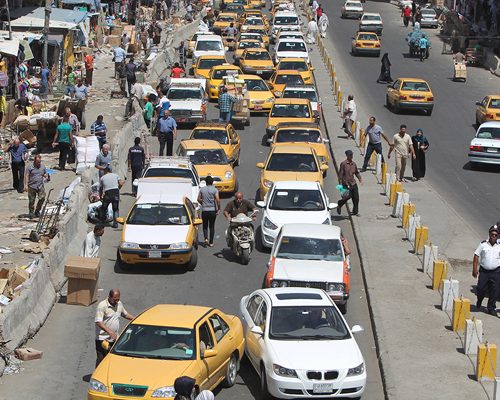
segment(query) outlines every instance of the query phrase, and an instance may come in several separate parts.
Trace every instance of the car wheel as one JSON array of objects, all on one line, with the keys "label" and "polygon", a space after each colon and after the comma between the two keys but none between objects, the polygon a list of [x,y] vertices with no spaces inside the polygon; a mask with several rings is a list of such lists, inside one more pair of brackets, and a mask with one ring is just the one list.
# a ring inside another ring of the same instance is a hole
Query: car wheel
[{"label": "car wheel", "polygon": [[271,400],[272,398],[268,390],[266,374],[265,369],[263,366],[261,369],[261,374],[260,378],[261,382],[261,397],[260,395],[261,400]]},{"label": "car wheel", "polygon": [[347,313],[347,302],[344,304],[339,304],[338,307],[341,313],[344,315]]},{"label": "car wheel", "polygon": [[230,358],[227,367],[224,385],[227,388],[234,386],[236,380],[238,369],[238,360],[236,354],[233,353]]},{"label": "car wheel", "polygon": [[131,267],[130,268],[130,264],[127,263],[122,260],[118,249],[117,248],[116,260],[117,264],[122,271],[129,271]]},{"label": "car wheel", "polygon": [[193,247],[191,257],[187,265],[188,270],[192,271],[193,270],[196,268],[197,264],[197,260],[198,258],[197,253],[197,249]]},{"label": "car wheel", "polygon": [[389,98],[386,94],[386,105],[387,109],[391,110],[389,109],[391,109],[391,105],[389,99]]}]

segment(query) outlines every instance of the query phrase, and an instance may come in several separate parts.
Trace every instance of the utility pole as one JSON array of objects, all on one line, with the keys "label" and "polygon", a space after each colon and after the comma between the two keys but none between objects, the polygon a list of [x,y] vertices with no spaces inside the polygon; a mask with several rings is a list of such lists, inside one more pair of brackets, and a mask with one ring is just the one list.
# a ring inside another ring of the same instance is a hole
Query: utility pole
[{"label": "utility pole", "polygon": [[6,9],[8,24],[9,36],[9,40],[12,40],[11,20],[10,19],[10,9],[8,0],[4,0],[6,1]]},{"label": "utility pole", "polygon": [[44,67],[48,67],[48,36],[50,23],[51,5],[51,0],[45,0],[45,18],[43,32],[44,41],[43,52],[43,65]]}]

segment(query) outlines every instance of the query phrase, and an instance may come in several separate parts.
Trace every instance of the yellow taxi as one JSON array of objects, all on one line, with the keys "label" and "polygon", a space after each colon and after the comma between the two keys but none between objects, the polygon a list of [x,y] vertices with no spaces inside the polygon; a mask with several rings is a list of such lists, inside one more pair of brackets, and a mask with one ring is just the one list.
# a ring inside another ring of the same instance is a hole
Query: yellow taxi
[{"label": "yellow taxi", "polygon": [[314,83],[313,72],[315,67],[310,66],[305,59],[301,58],[282,58],[276,67],[276,71],[285,70],[291,70],[298,71],[302,77],[305,84],[310,84]]},{"label": "yellow taxi", "polygon": [[271,89],[276,97],[281,97],[283,91],[286,86],[299,86],[304,84],[301,73],[299,71],[291,70],[279,70],[274,73],[269,80],[269,85]]},{"label": "yellow taxi", "polygon": [[269,27],[269,20],[267,15],[263,13],[263,11],[259,9],[251,9],[246,11],[245,16],[244,14],[245,19],[251,17],[258,17],[263,19],[265,24]]},{"label": "yellow taxi", "polygon": [[353,39],[352,44],[352,49],[351,51],[353,55],[361,55],[363,54],[368,55],[372,55],[378,57],[380,56],[380,52],[381,44],[380,40],[377,34],[372,32],[358,32]]},{"label": "yellow taxi", "polygon": [[318,182],[323,185],[323,173],[328,170],[328,165],[320,163],[315,152],[311,147],[298,143],[294,144],[286,143],[277,143],[270,150],[267,160],[263,163],[257,163],[256,167],[262,170],[261,174],[259,192],[260,199],[262,200],[275,181],[309,181]]},{"label": "yellow taxi", "polygon": [[[328,165],[330,160],[329,151],[327,145],[330,140],[325,138],[321,131],[319,124],[315,123],[302,123],[292,122],[290,123],[283,123],[279,124],[273,138],[268,141],[271,145],[271,147],[281,143],[302,143],[314,149],[317,157],[321,165]],[[323,175],[326,176],[326,170]]]},{"label": "yellow taxi", "polygon": [[267,30],[269,27],[265,22],[263,18],[254,16],[249,16],[251,17],[246,17],[246,18],[241,25],[241,31],[244,32],[251,28],[259,29],[263,30]]},{"label": "yellow taxi", "polygon": [[275,100],[274,104],[269,113],[266,125],[266,133],[268,138],[271,138],[274,134],[277,128],[278,124],[283,123],[300,122],[315,123],[315,117],[309,99],[291,98],[280,98]]},{"label": "yellow taxi", "polygon": [[254,47],[264,47],[268,48],[264,42],[262,36],[259,34],[251,32],[243,32],[238,35],[237,39],[237,43],[241,41],[248,40],[254,40],[258,41],[261,45]]},{"label": "yellow taxi", "polygon": [[269,78],[272,74],[274,70],[274,64],[270,55],[268,51],[264,48],[248,48],[243,51],[243,53],[239,59],[239,64],[244,74],[253,74],[261,76],[264,78]]},{"label": "yellow taxi", "polygon": [[220,66],[228,63],[225,56],[219,55],[205,55],[198,57],[193,68],[193,73],[195,78],[200,78],[209,79],[210,72],[212,68],[216,66]]},{"label": "yellow taxi", "polygon": [[264,43],[263,42],[256,39],[244,39],[238,41],[235,47],[234,56],[234,63],[239,65],[239,61],[245,49],[250,48],[260,48],[264,49],[265,47]]},{"label": "yellow taxi", "polygon": [[107,355],[91,376],[87,396],[88,400],[142,399],[175,398],[174,382],[179,376],[188,375],[196,380],[194,395],[204,390],[213,390],[222,384],[226,387],[234,386],[236,380],[239,364],[244,352],[245,344],[242,325],[238,317],[227,314],[215,308],[189,305],[169,304],[158,304],[141,313],[131,321],[115,342]]},{"label": "yellow taxi", "polygon": [[500,121],[500,95],[488,95],[480,102],[476,103],[477,107],[476,112],[476,123],[478,126],[484,122],[493,121]]},{"label": "yellow taxi", "polygon": [[215,140],[221,145],[230,163],[234,166],[238,166],[240,159],[240,139],[238,134],[231,123],[212,122],[204,122],[196,125],[196,126],[191,133],[188,139],[209,140]]},{"label": "yellow taxi", "polygon": [[245,31],[248,33],[255,33],[261,36],[266,48],[269,48],[269,45],[270,41],[269,36],[267,30],[254,27],[250,27]]},{"label": "yellow taxi", "polygon": [[213,25],[212,29],[214,33],[219,34],[225,29],[229,27],[231,23],[233,23],[235,28],[239,28],[239,18],[237,13],[233,12],[221,12],[216,19]]},{"label": "yellow taxi", "polygon": [[138,198],[125,218],[117,218],[117,222],[123,225],[120,243],[117,252],[117,258],[121,268],[126,269],[133,265],[152,263],[177,264],[185,265],[190,269],[195,269],[197,262],[197,225],[202,223],[197,214],[195,206],[190,199],[192,192],[192,184],[191,179],[183,178],[140,178],[138,182]]},{"label": "yellow taxi", "polygon": [[189,40],[188,44],[187,53],[188,57],[192,57],[196,42],[199,36],[204,35],[213,35],[213,32],[196,32]]},{"label": "yellow taxi", "polygon": [[238,190],[238,182],[233,167],[228,159],[224,150],[219,142],[212,140],[191,139],[181,141],[177,150],[177,155],[189,157],[197,172],[201,182],[205,180],[206,176],[211,175],[214,181],[214,185],[221,193],[232,193]]},{"label": "yellow taxi", "polygon": [[432,113],[434,105],[434,96],[429,85],[425,80],[416,78],[397,78],[394,82],[388,86],[386,97],[386,107],[397,113],[401,110],[417,110],[426,112],[430,116]]},{"label": "yellow taxi", "polygon": [[275,100],[275,97],[270,90],[268,86],[262,78],[256,75],[251,75],[243,74],[236,77],[239,79],[244,80],[247,89],[247,93],[249,98],[249,108],[251,112],[269,112],[272,107]]},{"label": "yellow taxi", "polygon": [[214,99],[218,99],[219,95],[219,88],[223,81],[224,76],[241,74],[242,72],[238,66],[226,64],[223,64],[212,67],[209,74],[208,79],[208,95],[210,100]]}]

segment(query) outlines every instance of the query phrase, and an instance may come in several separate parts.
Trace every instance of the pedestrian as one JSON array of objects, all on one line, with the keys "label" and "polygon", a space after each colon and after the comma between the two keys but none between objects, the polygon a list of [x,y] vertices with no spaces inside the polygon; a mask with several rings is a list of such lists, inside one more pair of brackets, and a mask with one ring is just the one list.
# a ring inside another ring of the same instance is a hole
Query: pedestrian
[{"label": "pedestrian", "polygon": [[187,54],[187,49],[186,49],[184,41],[181,41],[177,50],[179,58],[179,63],[181,67],[185,70],[186,66]]},{"label": "pedestrian", "polygon": [[392,83],[393,81],[390,70],[391,65],[390,61],[388,57],[388,53],[384,53],[384,54],[381,61],[381,70],[378,80],[377,78],[377,83]]},{"label": "pedestrian", "polygon": [[318,26],[316,20],[312,16],[308,24],[307,33],[306,39],[308,44],[313,44],[316,42],[316,38],[318,31]]},{"label": "pedestrian", "polygon": [[174,66],[171,70],[171,74],[169,75],[173,78],[181,78],[182,75],[185,75],[185,70],[180,66],[178,62],[176,62],[175,61]]},{"label": "pedestrian", "polygon": [[99,178],[100,178],[104,175],[104,171],[107,167],[108,168],[112,171],[111,165],[112,159],[112,155],[110,151],[110,147],[108,144],[104,144],[101,149],[99,153],[96,157],[95,164],[95,168],[98,170],[99,174]]},{"label": "pedestrian", "polygon": [[122,37],[121,38],[121,47],[126,51],[128,50],[128,46],[130,41],[130,39],[126,33],[123,33]]},{"label": "pedestrian", "polygon": [[147,101],[144,107],[143,111],[143,115],[145,123],[148,129],[151,129],[151,121],[153,117],[154,112],[154,108],[153,104],[155,97],[153,94],[150,94],[147,99]]},{"label": "pedestrian", "polygon": [[[233,22],[231,22],[229,26],[226,28],[225,28],[223,32],[229,37],[233,37],[237,35],[238,33],[238,29],[235,27]],[[205,18],[206,20],[206,17]]]},{"label": "pedestrian", "polygon": [[162,116],[158,121],[158,138],[160,147],[159,150],[159,156],[163,156],[166,145],[166,156],[173,156],[173,143],[177,136],[177,126],[176,122],[174,118],[170,116],[169,110],[164,110]]},{"label": "pedestrian", "polygon": [[236,102],[236,98],[228,93],[227,89],[224,85],[220,91],[221,93],[218,100],[219,110],[219,122],[231,122],[233,104]]},{"label": "pedestrian", "polygon": [[144,148],[140,145],[141,141],[140,137],[135,137],[134,142],[134,146],[129,148],[127,162],[128,160],[128,168],[132,175],[132,192],[134,196],[137,195],[137,186],[134,182],[135,180],[140,178],[145,165],[145,161],[146,157]]},{"label": "pedestrian", "polygon": [[465,62],[465,55],[459,51],[455,53],[453,57],[454,62],[457,63],[461,64]]},{"label": "pedestrian", "polygon": [[[182,376],[177,378],[174,382],[174,389],[176,393],[174,400],[191,400],[193,392],[195,389],[196,380],[192,378],[187,376]],[[206,346],[206,344],[203,345]]]},{"label": "pedestrian", "polygon": [[408,27],[412,14],[412,12],[409,6],[407,4],[406,6],[402,11],[403,22],[405,27]]},{"label": "pedestrian", "polygon": [[342,199],[338,203],[337,212],[340,216],[341,212],[341,209],[347,202],[351,198],[353,205],[352,215],[359,216],[358,212],[359,208],[359,191],[355,178],[357,178],[362,185],[362,178],[356,164],[353,160],[353,154],[352,150],[345,150],[346,159],[340,164],[339,171],[339,182],[347,191],[342,195]]},{"label": "pedestrian", "polygon": [[102,149],[103,145],[107,143],[107,128],[103,120],[104,119],[103,115],[98,115],[96,121],[92,124],[90,129],[92,134],[97,137],[97,139],[99,143],[99,148]]},{"label": "pedestrian", "polygon": [[142,84],[138,82],[136,78],[134,78],[131,89],[131,98],[136,98],[141,108],[144,108],[144,90]]},{"label": "pedestrian", "polygon": [[112,205],[113,214],[113,218],[112,227],[115,228],[118,226],[116,220],[118,218],[119,204],[120,197],[119,192],[124,183],[117,174],[111,172],[111,168],[109,166],[104,169],[104,173],[100,179],[100,191],[102,202],[100,210],[101,214],[101,219],[104,223],[106,221],[107,211],[110,204]]},{"label": "pedestrian", "polygon": [[137,68],[134,62],[134,58],[132,56],[126,66],[128,90],[129,97],[133,96],[132,95],[131,90],[132,86],[136,81],[136,72]]},{"label": "pedestrian", "polygon": [[209,390],[203,390],[203,391],[199,393],[195,400],[214,400],[214,393]]},{"label": "pedestrian", "polygon": [[199,32],[209,32],[209,29],[210,31],[209,25],[207,21],[207,17],[203,17],[200,21],[197,30]]},{"label": "pedestrian", "polygon": [[428,40],[425,36],[422,36],[419,40],[419,44],[418,42],[419,47],[419,51],[420,61],[423,62],[426,57],[427,54]]},{"label": "pedestrian", "polygon": [[414,27],[415,25],[415,16],[417,7],[415,1],[416,0],[412,0],[411,7],[412,24]]},{"label": "pedestrian", "polygon": [[115,63],[115,78],[119,78],[118,71],[120,66],[125,59],[126,59],[127,53],[123,48],[119,47],[115,47],[114,50],[114,57],[113,59]]},{"label": "pedestrian", "polygon": [[417,23],[421,24],[422,15],[420,6],[419,8],[418,6],[414,15],[414,20],[415,24]]},{"label": "pedestrian", "polygon": [[122,61],[117,68],[118,79],[119,81],[119,85],[121,93],[124,97],[127,96],[126,86],[127,76],[127,69],[126,65],[125,60],[122,60]]},{"label": "pedestrian", "polygon": [[89,54],[86,55],[84,60],[85,64],[86,74],[86,86],[91,87],[93,83],[94,58],[93,55],[89,53]]},{"label": "pedestrian", "polygon": [[423,134],[422,129],[418,129],[416,133],[412,138],[412,142],[414,151],[416,157],[412,161],[412,168],[413,176],[412,180],[417,181],[425,177],[426,167],[426,163],[425,154],[429,147],[429,143],[427,139]]},{"label": "pedestrian", "polygon": [[345,131],[349,137],[354,139],[353,128],[353,122],[356,121],[357,115],[357,107],[354,101],[354,97],[353,93],[348,95],[348,100],[345,106],[344,111],[344,125]]},{"label": "pedestrian", "polygon": [[318,22],[320,18],[323,14],[323,10],[321,4],[319,4],[317,9],[316,12],[316,21]]},{"label": "pedestrian", "polygon": [[219,213],[221,208],[220,205],[220,200],[219,193],[216,187],[212,186],[214,181],[212,176],[208,175],[205,180],[206,185],[200,189],[197,201],[201,205],[203,226],[204,246],[214,247],[215,223],[216,217]]},{"label": "pedestrian", "polygon": [[87,234],[81,251],[80,256],[90,258],[94,258],[98,257],[101,244],[101,238],[104,233],[105,228],[102,223],[97,223],[94,227],[92,231]]},{"label": "pedestrian", "polygon": [[500,294],[500,244],[498,240],[500,231],[498,224],[489,228],[489,239],[481,242],[474,253],[473,262],[473,269],[472,276],[475,278],[479,277],[476,289],[477,300],[476,305],[477,310],[481,311],[483,298],[488,296],[487,311],[491,315],[497,316],[496,309],[496,301]]},{"label": "pedestrian", "polygon": [[83,80],[79,78],[76,85],[75,84],[74,93],[74,97],[79,100],[86,100],[88,95],[88,88],[84,85]]},{"label": "pedestrian", "polygon": [[188,22],[192,22],[194,20],[193,9],[194,11],[192,3],[188,0],[188,4],[186,6],[186,13],[185,18]]},{"label": "pedestrian", "polygon": [[147,56],[148,46],[149,35],[144,26],[141,27],[141,28],[139,37],[142,48],[143,48],[145,58]]},{"label": "pedestrian", "polygon": [[73,96],[75,83],[75,75],[71,66],[69,66],[68,65],[65,79],[66,83],[65,93],[63,93],[67,96]]},{"label": "pedestrian", "polygon": [[368,136],[369,140],[366,151],[362,169],[361,168],[361,172],[365,172],[367,168],[370,158],[373,152],[374,151],[382,156],[382,163],[384,160],[382,150],[382,144],[381,139],[383,138],[388,144],[391,148],[392,145],[385,134],[380,126],[376,123],[376,119],[373,115],[369,120],[369,124],[365,131],[364,137]]},{"label": "pedestrian", "polygon": [[50,71],[47,67],[45,63],[42,67],[40,74],[41,78],[41,82],[40,93],[42,99],[46,99],[49,92],[49,85]]},{"label": "pedestrian", "polygon": [[326,36],[327,29],[329,25],[329,20],[327,14],[323,11],[318,23],[320,32],[322,38],[325,38]]},{"label": "pedestrian", "polygon": [[65,115],[61,123],[57,126],[55,135],[53,139],[52,146],[54,149],[57,145],[59,149],[59,170],[65,170],[66,163],[68,162],[68,156],[73,147],[73,130],[71,125],[69,121],[69,117]]},{"label": "pedestrian", "polygon": [[[40,217],[40,212],[45,200],[45,190],[44,186],[45,180],[49,180],[50,178],[46,168],[42,163],[40,154],[36,154],[34,158],[33,164],[27,167],[24,179],[24,189],[28,194],[28,200],[29,218]],[[35,203],[38,196],[38,201],[35,209]]]},{"label": "pedestrian", "polygon": [[80,125],[79,121],[77,116],[71,112],[71,108],[66,106],[65,111],[65,115],[68,119],[68,123],[70,124],[72,129],[72,133],[77,135],[79,133]]},{"label": "pedestrian", "polygon": [[13,136],[12,141],[8,144],[4,150],[5,152],[10,154],[12,174],[13,178],[13,189],[20,193],[24,193],[24,182],[25,166],[25,162],[28,156],[26,147],[20,140],[18,136]]},{"label": "pedestrian", "polygon": [[118,338],[120,316],[130,321],[135,317],[127,312],[120,299],[120,291],[117,289],[111,289],[108,295],[108,298],[102,301],[98,304],[94,321],[96,326],[96,353],[97,357],[96,362],[96,368],[104,358],[108,351],[103,348],[103,342],[107,342],[111,345]]},{"label": "pedestrian", "polygon": [[396,162],[395,171],[396,177],[399,182],[406,182],[404,175],[408,158],[411,154],[413,160],[417,159],[416,158],[411,138],[406,132],[407,126],[402,124],[398,133],[394,135],[393,140],[393,146],[390,147],[388,154],[388,158],[389,160],[393,149],[396,155]]},{"label": "pedestrian", "polygon": [[169,14],[169,9],[167,4],[165,0],[163,0],[161,1],[162,11],[162,19],[165,20],[168,18]]},{"label": "pedestrian", "polygon": [[317,1],[318,0],[313,0],[311,7],[312,15],[314,16],[311,18],[316,18],[317,12],[317,8],[318,10],[319,5]]}]

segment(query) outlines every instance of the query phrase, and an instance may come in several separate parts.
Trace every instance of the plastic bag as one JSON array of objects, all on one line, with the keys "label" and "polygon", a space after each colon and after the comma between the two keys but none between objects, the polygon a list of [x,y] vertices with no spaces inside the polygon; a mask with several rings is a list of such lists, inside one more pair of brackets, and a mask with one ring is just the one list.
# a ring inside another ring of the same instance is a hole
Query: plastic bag
[{"label": "plastic bag", "polygon": [[[96,202],[88,205],[87,213],[88,219],[89,221],[94,222],[103,222],[100,217],[100,211],[102,204],[103,203],[100,201]],[[106,219],[104,222],[110,222],[113,220],[113,211],[112,206],[113,205],[109,204],[106,215]]]}]

